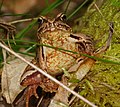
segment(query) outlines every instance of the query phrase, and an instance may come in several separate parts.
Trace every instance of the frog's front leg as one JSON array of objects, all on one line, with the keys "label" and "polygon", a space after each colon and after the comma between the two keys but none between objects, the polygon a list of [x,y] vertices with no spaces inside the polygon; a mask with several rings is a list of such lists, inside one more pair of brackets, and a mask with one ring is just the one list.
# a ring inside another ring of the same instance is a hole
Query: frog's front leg
[{"label": "frog's front leg", "polygon": [[[70,42],[74,42],[75,43],[79,53],[91,55],[93,55],[94,51],[94,46],[92,38],[90,38],[90,37],[83,34],[70,34],[70,35],[68,39]],[[78,71],[78,68],[88,60],[88,58],[84,56],[79,56],[81,57],[77,57],[79,58],[77,59],[75,64],[69,68],[68,72],[71,72]]]},{"label": "frog's front leg", "polygon": [[[89,37],[83,34],[71,34],[69,40],[71,40],[71,41],[76,43],[78,46],[77,46],[79,51],[84,54],[87,54],[91,56],[99,57],[99,53],[100,55],[101,53],[106,51],[109,47],[111,42],[113,32],[113,28],[111,24],[109,36],[107,41],[105,45],[106,46],[101,47],[100,49],[96,51],[94,48],[93,42],[92,38]],[[94,59],[89,58],[84,56],[82,56],[77,59],[75,64],[69,68],[68,72],[72,72],[76,71],[76,76],[77,76],[76,78],[80,80],[84,77],[94,64],[96,60]]]}]

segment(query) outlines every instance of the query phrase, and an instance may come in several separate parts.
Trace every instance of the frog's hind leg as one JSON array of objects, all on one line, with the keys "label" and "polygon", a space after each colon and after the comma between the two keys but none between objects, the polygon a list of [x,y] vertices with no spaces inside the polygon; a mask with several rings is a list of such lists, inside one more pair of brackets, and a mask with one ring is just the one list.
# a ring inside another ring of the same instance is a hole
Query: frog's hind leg
[{"label": "frog's hind leg", "polygon": [[[36,91],[38,86],[36,83],[35,85],[31,85],[27,87],[26,88],[23,93],[21,97],[17,99],[19,100],[15,101],[15,105],[21,105],[19,104],[23,102],[24,105],[25,103],[26,107],[29,107],[29,103],[30,97],[34,95],[36,98],[40,98],[39,97]],[[24,103],[24,101],[25,101],[25,102]]]}]

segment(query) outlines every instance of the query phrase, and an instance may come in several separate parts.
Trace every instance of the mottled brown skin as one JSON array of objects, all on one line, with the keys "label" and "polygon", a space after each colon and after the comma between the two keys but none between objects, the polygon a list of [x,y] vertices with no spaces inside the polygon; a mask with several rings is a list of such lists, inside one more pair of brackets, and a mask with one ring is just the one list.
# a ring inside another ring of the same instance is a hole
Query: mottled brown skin
[{"label": "mottled brown skin", "polygon": [[[80,59],[84,60],[85,57],[79,55],[81,54],[79,53],[86,53],[87,54],[92,55],[94,51],[94,48],[92,39],[90,37],[83,34],[73,34],[71,28],[64,22],[65,20],[65,15],[63,14],[59,14],[55,19],[51,20],[47,19],[47,18],[42,16],[38,19],[39,25],[37,37],[38,37],[38,43],[43,44],[45,44],[51,46],[56,47],[56,49],[51,48],[43,46],[38,46],[37,49],[37,53],[36,58],[31,62],[34,64],[39,67],[43,70],[48,73],[54,77],[63,73],[62,67],[69,71],[70,68],[74,65],[76,61],[80,62]],[[28,107],[29,98],[33,95],[35,95],[37,99],[38,97],[36,90],[38,86],[42,87],[43,90],[47,92],[56,92],[58,88],[58,85],[34,69],[28,65],[23,74],[21,78],[21,83],[19,83],[23,86],[26,86],[27,88],[25,92],[26,94],[26,107]],[[71,50],[80,54],[76,54],[75,54],[61,50],[62,51],[58,51],[57,48],[61,48],[65,49],[66,50]]]}]

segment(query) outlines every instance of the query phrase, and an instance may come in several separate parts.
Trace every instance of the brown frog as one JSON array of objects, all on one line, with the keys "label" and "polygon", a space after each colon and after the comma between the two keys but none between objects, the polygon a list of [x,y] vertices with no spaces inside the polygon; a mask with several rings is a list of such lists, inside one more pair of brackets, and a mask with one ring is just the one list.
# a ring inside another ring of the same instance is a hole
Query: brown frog
[{"label": "brown frog", "polygon": [[[78,64],[82,59],[83,63],[86,58],[85,56],[81,56],[80,53],[88,54],[91,55],[95,55],[95,51],[93,43],[93,41],[90,37],[83,34],[73,34],[70,26],[65,23],[66,17],[64,14],[58,14],[53,20],[47,19],[47,18],[42,16],[38,19],[39,25],[37,36],[37,42],[41,44],[43,44],[43,46],[39,46],[37,47],[37,51],[36,58],[31,62],[34,64],[39,67],[44,71],[56,78],[58,75],[62,75],[63,74],[63,70],[62,68],[66,69],[68,72],[72,72],[77,69],[80,65],[79,63],[77,66],[76,65],[77,62]],[[37,87],[39,86],[46,92],[57,92],[57,90],[59,86],[55,83],[46,77],[44,76],[39,72],[28,65],[23,74],[21,78],[21,82],[20,84],[27,87],[25,91],[26,99],[26,107],[28,107],[29,102],[29,98],[33,95],[35,95],[36,98],[38,98],[38,96],[36,92]],[[77,54],[75,54],[64,50],[68,50],[75,52],[79,53]],[[102,48],[98,53],[107,49],[107,45],[104,49]],[[47,47],[49,46],[55,47],[53,48]],[[62,48],[63,50],[59,50],[59,48]],[[110,41],[106,44],[109,45]],[[75,66],[75,70],[74,68]]]}]

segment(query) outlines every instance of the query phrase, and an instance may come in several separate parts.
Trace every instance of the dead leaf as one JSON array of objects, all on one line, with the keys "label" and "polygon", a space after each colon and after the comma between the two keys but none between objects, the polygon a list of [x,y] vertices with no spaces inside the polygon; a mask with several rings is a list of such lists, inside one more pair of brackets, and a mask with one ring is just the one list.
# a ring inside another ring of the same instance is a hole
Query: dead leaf
[{"label": "dead leaf", "polygon": [[[26,87],[22,87],[20,84],[20,78],[22,74],[23,73],[25,68],[26,68],[27,64],[19,59],[14,57],[13,55],[12,57],[10,57],[7,59],[7,63],[4,64],[2,74],[1,87],[2,85],[2,94],[4,98],[5,96],[7,103],[10,103],[11,104],[19,93]],[[30,61],[34,58],[28,56],[24,56],[22,55],[26,60]]]}]

